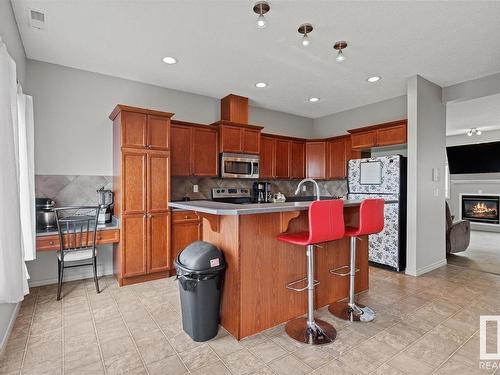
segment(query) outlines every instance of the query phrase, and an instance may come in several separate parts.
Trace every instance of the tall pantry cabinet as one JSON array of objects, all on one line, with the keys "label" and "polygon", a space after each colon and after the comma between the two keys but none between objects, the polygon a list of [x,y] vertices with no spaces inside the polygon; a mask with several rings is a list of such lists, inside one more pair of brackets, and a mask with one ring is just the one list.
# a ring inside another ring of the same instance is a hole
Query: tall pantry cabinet
[{"label": "tall pantry cabinet", "polygon": [[113,258],[115,276],[121,286],[168,276],[171,267],[170,246],[170,213],[168,207],[170,195],[170,120],[172,113],[163,112],[121,105],[117,105],[109,117],[113,122],[113,189],[115,194],[114,215],[121,221],[120,242],[114,245]]}]

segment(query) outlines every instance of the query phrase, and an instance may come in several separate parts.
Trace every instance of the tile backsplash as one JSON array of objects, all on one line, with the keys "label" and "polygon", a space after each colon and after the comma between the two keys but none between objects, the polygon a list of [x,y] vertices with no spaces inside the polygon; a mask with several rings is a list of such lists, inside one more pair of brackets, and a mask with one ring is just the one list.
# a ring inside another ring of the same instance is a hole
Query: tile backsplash
[{"label": "tile backsplash", "polygon": [[[171,196],[171,200],[182,200],[183,197],[188,197],[191,199],[211,199],[211,188],[218,187],[228,187],[247,188],[251,189],[253,184],[257,180],[243,179],[231,179],[209,178],[187,177],[172,177]],[[347,184],[345,180],[333,180],[329,181],[318,181],[321,196],[345,196],[347,193]],[[280,192],[287,196],[293,196],[296,188],[300,180],[272,180],[272,193]],[[306,186],[307,190],[300,195],[314,195],[312,184],[307,183]],[[198,193],[193,192],[193,185],[198,185]]]},{"label": "tile backsplash", "polygon": [[42,197],[49,198],[55,201],[58,207],[73,205],[95,205],[97,201],[96,191],[102,187],[112,190],[112,176],[73,175],[35,175],[35,193],[36,197]]},{"label": "tile backsplash", "polygon": [[[36,197],[44,197],[53,199],[58,207],[72,205],[92,205],[96,203],[96,191],[102,187],[112,190],[112,176],[70,175],[35,175],[35,189]],[[251,188],[255,180],[185,177],[172,177],[171,192],[171,200],[182,200],[183,196],[192,199],[211,199],[211,187],[228,187]],[[318,181],[321,196],[345,196],[347,192],[347,185],[345,180],[333,180],[329,181]],[[273,193],[281,192],[286,196],[293,196],[300,180],[271,180]],[[303,195],[314,195],[312,184],[306,184],[306,191],[299,194]],[[198,193],[193,192],[193,185],[198,185]]]}]

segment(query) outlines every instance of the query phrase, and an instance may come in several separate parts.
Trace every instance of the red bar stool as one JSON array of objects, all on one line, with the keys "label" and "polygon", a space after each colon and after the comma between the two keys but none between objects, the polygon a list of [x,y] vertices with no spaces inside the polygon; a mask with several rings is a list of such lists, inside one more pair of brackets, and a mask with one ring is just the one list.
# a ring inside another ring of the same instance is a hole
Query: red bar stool
[{"label": "red bar stool", "polygon": [[354,300],[355,288],[355,275],[358,270],[356,267],[356,239],[361,236],[373,234],[381,232],[384,227],[384,199],[366,199],[361,202],[359,210],[359,222],[358,227],[352,227],[346,226],[345,231],[345,235],[350,237],[350,272],[341,274],[338,270],[349,266],[345,266],[329,271],[333,274],[341,276],[350,276],[349,302],[339,301],[334,303],[329,306],[329,311],[334,315],[344,320],[370,322],[375,318],[375,312],[370,308],[360,304],[356,304]]},{"label": "red bar stool", "polygon": [[[307,318],[302,317],[289,321],[286,325],[285,330],[289,336],[298,341],[314,345],[326,344],[332,342],[336,337],[336,330],[332,325],[324,321],[314,319],[314,288],[320,283],[314,279],[314,246],[321,243],[337,240],[344,237],[343,200],[313,201],[309,208],[309,232],[283,234],[277,237],[278,240],[293,244],[306,246],[307,264],[307,277],[290,283],[285,287],[295,291],[302,291],[307,290],[308,300],[308,305]],[[307,286],[303,288],[296,288],[294,285],[307,280]]]}]

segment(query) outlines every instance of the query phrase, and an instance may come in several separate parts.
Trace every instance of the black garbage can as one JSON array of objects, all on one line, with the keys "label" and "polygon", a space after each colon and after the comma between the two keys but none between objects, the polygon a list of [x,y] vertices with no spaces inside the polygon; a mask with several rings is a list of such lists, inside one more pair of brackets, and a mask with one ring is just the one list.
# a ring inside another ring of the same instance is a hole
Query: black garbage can
[{"label": "black garbage can", "polygon": [[195,241],[186,247],[178,256],[174,262],[179,283],[183,329],[193,340],[199,342],[206,341],[216,336],[218,331],[221,290],[225,265],[223,254],[215,245],[202,241]]}]

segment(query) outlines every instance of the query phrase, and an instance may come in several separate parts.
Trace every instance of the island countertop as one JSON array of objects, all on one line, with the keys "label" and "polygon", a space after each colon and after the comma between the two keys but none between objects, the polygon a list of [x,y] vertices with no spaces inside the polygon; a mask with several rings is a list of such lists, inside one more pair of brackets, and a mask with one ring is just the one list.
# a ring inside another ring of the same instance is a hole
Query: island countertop
[{"label": "island countertop", "polygon": [[[169,207],[193,211],[215,215],[239,215],[260,214],[281,212],[307,210],[312,202],[313,201],[272,203],[263,203],[259,204],[255,203],[243,204],[237,204],[211,201],[209,200],[198,200],[195,201],[169,202]],[[344,200],[344,207],[354,207],[359,206],[362,200]],[[386,204],[391,203],[395,203],[398,201],[386,200]]]}]

